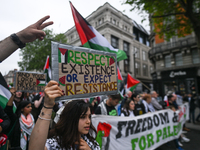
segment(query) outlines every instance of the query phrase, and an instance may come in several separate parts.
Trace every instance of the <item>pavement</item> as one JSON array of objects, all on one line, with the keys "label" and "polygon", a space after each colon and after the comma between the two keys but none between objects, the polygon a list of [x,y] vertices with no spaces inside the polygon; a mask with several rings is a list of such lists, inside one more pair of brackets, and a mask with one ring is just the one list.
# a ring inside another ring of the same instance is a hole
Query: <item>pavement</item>
[{"label": "pavement", "polygon": [[[185,136],[190,139],[190,142],[186,143],[183,143],[182,141],[182,148],[185,150],[200,150],[200,122],[196,122],[196,124],[186,122],[186,127],[190,129],[191,130],[186,132],[188,133],[184,133]],[[163,145],[160,147],[155,150],[176,150],[176,148],[174,142],[175,141],[172,141],[168,143]],[[200,112],[200,109],[198,108],[196,108],[195,113],[195,119]]]}]

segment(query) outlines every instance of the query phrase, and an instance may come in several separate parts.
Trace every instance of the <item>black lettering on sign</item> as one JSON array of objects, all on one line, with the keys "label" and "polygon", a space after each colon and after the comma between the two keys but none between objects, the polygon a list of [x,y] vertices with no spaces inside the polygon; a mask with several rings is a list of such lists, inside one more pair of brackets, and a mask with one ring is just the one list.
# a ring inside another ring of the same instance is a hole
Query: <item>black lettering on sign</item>
[{"label": "black lettering on sign", "polygon": [[118,127],[118,133],[116,135],[116,139],[121,138],[122,134],[121,132],[122,130],[122,126],[126,126],[127,122],[128,121],[120,121],[120,123],[119,121],[117,125]]}]

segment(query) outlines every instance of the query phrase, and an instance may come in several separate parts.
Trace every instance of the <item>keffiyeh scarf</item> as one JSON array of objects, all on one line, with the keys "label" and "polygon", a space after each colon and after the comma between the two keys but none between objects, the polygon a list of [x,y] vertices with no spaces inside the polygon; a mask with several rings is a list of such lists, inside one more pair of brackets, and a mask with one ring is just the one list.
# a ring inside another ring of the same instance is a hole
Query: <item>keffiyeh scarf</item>
[{"label": "keffiyeh scarf", "polygon": [[[20,125],[21,134],[20,139],[20,146],[22,150],[26,150],[27,145],[27,141],[29,140],[31,133],[34,127],[34,119],[32,115],[30,114],[27,115],[27,119],[22,113],[19,119]],[[28,134],[28,138],[27,136]]]}]

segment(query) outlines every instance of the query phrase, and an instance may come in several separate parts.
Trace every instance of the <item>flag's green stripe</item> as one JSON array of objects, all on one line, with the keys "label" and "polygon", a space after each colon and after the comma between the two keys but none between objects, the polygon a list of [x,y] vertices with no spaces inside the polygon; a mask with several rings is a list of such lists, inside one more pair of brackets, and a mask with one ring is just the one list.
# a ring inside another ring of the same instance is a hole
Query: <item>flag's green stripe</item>
[{"label": "flag's green stripe", "polygon": [[123,81],[118,79],[119,84],[121,82]]},{"label": "flag's green stripe", "polygon": [[59,49],[58,50],[58,62],[61,63],[61,53]]},{"label": "flag's green stripe", "polygon": [[137,86],[138,84],[135,85],[130,88],[130,90],[132,93],[133,91]]},{"label": "flag's green stripe", "polygon": [[[8,99],[1,95],[0,96],[0,104],[3,108],[4,109],[5,108],[8,101]],[[16,111],[16,107],[13,107],[13,112],[15,112]]]},{"label": "flag's green stripe", "polygon": [[47,84],[50,80],[49,74],[48,73],[48,69],[45,69],[44,73],[46,73],[47,77],[46,83],[47,81]]},{"label": "flag's green stripe", "polygon": [[127,57],[126,53],[122,50],[118,50],[118,52],[111,50],[107,47],[104,47],[97,44],[92,43],[92,42],[89,41],[82,46],[85,47],[93,49],[107,52],[116,53],[117,55],[117,61],[123,60],[128,58]]},{"label": "flag's green stripe", "polygon": [[39,84],[36,86],[45,86],[45,84]]}]

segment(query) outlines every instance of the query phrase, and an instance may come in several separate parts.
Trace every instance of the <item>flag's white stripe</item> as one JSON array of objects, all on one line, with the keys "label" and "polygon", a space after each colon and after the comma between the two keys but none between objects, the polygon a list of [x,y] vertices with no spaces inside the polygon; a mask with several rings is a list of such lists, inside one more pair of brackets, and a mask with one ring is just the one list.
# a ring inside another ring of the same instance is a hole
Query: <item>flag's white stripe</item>
[{"label": "flag's white stripe", "polygon": [[61,52],[61,63],[65,63],[65,53],[63,56]]},{"label": "flag's white stripe", "polygon": [[107,47],[111,50],[117,52],[118,52],[118,49],[113,48],[105,37],[102,36],[96,29],[91,26],[88,27],[93,31],[93,33],[97,36],[89,40],[91,42],[95,44],[97,44],[103,47]]},{"label": "flag's white stripe", "polygon": [[0,95],[4,96],[5,97],[9,100],[10,99],[11,95],[10,91],[5,88],[4,86],[0,85]]},{"label": "flag's white stripe", "polygon": [[45,84],[45,81],[42,80],[41,79],[39,84]]},{"label": "flag's white stripe", "polygon": [[49,65],[48,73],[50,80],[51,78],[51,69]]}]

